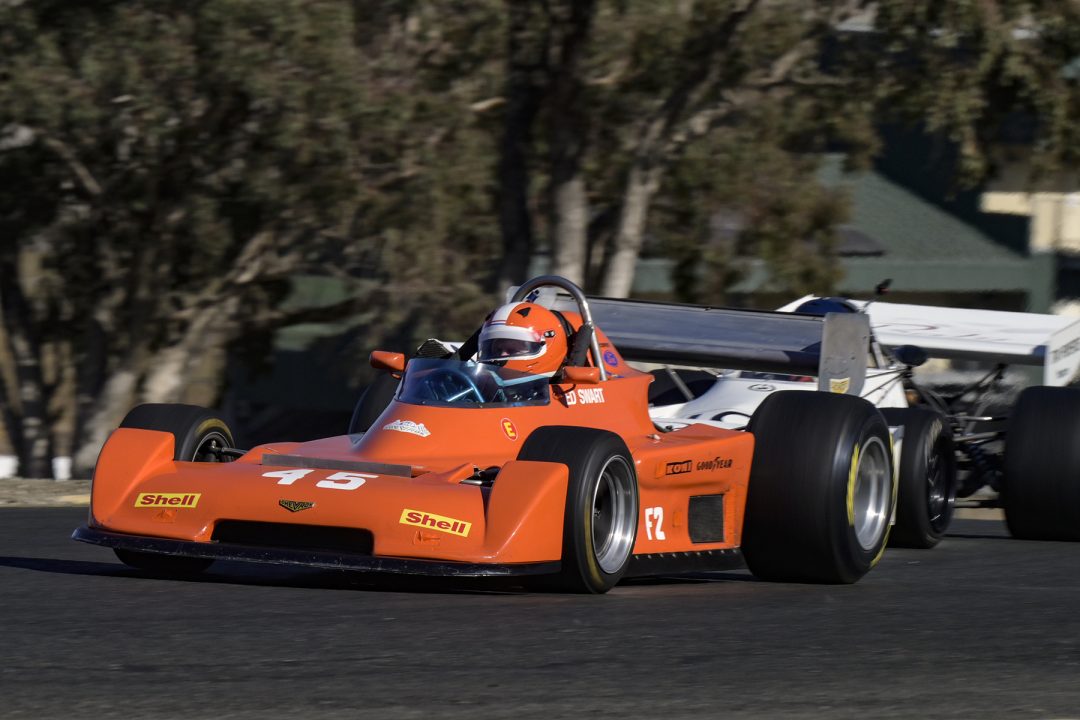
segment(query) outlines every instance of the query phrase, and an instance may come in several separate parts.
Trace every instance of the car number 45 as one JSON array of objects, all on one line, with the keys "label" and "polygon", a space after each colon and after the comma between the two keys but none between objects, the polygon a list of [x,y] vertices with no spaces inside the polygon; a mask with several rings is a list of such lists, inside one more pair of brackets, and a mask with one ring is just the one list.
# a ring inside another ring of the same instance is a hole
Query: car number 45
[{"label": "car number 45", "polygon": [[[336,472],[317,482],[315,487],[343,490],[356,490],[365,484],[366,480],[377,477],[369,474],[348,472]],[[291,485],[298,480],[306,477],[316,471],[313,469],[296,469],[292,470],[271,471],[264,473],[263,477],[279,478],[277,485]]]}]

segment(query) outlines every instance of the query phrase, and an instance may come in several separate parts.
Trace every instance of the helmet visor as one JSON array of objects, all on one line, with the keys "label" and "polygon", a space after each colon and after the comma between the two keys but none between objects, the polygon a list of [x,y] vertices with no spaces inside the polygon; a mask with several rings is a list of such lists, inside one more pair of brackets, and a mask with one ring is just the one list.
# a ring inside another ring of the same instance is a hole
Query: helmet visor
[{"label": "helmet visor", "polygon": [[515,338],[495,338],[487,340],[481,340],[479,348],[479,361],[484,362],[515,359],[527,359],[539,356],[543,351],[545,344],[541,341],[532,341]]}]

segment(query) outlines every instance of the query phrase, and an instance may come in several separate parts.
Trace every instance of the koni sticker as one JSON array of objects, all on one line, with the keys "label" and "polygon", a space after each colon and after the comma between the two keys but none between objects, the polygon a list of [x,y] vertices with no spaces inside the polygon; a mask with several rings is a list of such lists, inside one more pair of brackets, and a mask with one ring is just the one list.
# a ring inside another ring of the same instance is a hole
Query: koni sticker
[{"label": "koni sticker", "polygon": [[137,496],[134,506],[141,508],[158,508],[162,507],[191,508],[196,507],[201,497],[201,493],[141,493]]},{"label": "koni sticker", "polygon": [[472,524],[458,519],[433,514],[423,511],[405,508],[402,512],[399,523],[443,532],[464,537],[468,537]]},{"label": "koni sticker", "polygon": [[674,475],[688,473],[693,471],[693,460],[683,460],[685,461],[668,462],[665,467],[665,475]]}]

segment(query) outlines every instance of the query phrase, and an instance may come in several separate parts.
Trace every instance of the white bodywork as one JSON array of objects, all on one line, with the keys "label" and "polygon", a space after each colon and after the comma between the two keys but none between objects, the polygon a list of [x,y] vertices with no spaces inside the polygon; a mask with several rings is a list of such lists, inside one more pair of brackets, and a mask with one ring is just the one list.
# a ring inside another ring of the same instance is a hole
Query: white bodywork
[{"label": "white bodywork", "polygon": [[[750,417],[764,398],[773,392],[784,390],[818,391],[817,383],[811,378],[807,381],[784,379],[783,375],[742,371],[726,371],[719,374],[713,386],[700,396],[685,403],[650,407],[650,416],[660,425],[675,424],[703,423],[730,429],[740,429],[745,427]],[[868,369],[862,396],[879,407],[908,407],[898,369]]]},{"label": "white bodywork", "polygon": [[[914,345],[926,351],[930,357],[977,360],[992,363],[1042,366],[1043,370],[1042,385],[1065,386],[1080,378],[1080,320],[1072,317],[1045,314],[967,309],[877,302],[849,301],[852,305],[865,308],[877,340],[885,346]],[[779,309],[790,312],[804,302],[816,298],[811,294]]]}]

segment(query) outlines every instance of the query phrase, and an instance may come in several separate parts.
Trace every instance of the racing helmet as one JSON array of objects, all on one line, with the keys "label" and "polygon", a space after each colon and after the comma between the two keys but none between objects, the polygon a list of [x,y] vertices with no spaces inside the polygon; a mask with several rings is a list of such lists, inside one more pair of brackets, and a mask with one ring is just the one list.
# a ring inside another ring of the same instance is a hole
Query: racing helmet
[{"label": "racing helmet", "polygon": [[552,311],[528,301],[503,305],[491,314],[484,323],[479,336],[479,361],[503,366],[509,369],[533,374],[550,375],[558,371],[565,361],[568,349],[567,332],[562,321]]},{"label": "racing helmet", "polygon": [[859,310],[845,298],[835,297],[819,297],[804,302],[794,309],[794,313],[823,316],[829,313],[855,313]]}]

